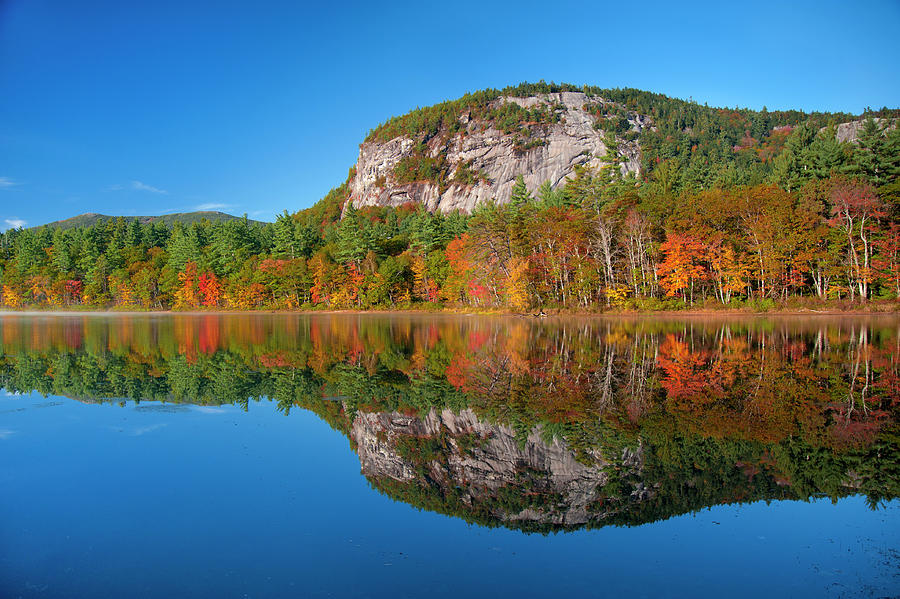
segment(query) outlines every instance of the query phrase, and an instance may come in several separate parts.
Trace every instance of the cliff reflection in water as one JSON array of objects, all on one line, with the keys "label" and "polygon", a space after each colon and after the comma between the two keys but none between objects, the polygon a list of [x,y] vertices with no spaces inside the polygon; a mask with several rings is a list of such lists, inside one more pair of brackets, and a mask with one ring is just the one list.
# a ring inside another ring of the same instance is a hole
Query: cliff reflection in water
[{"label": "cliff reflection in water", "polygon": [[643,523],[722,503],[864,494],[872,506],[898,496],[898,422],[900,415],[898,318],[727,320],[712,322],[665,320],[577,320],[548,323],[515,318],[248,315],[63,317],[0,316],[0,385],[10,391],[62,395],[85,401],[159,400],[209,405],[270,399],[286,414],[296,407],[312,411],[348,437],[372,486],[397,500],[485,525],[542,531]]}]

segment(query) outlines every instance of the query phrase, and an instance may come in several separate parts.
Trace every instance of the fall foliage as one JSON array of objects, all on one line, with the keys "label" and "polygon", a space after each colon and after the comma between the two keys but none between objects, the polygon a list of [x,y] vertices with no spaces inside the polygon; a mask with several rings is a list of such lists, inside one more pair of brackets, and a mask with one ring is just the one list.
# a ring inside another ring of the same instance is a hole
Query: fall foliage
[{"label": "fall foliage", "polygon": [[[142,224],[122,218],[83,228],[10,230],[0,234],[0,305],[8,308],[89,306],[158,309],[362,309],[427,305],[527,312],[533,310],[680,309],[691,306],[765,309],[781,305],[823,306],[836,300],[852,305],[900,300],[900,207],[895,194],[900,168],[890,158],[897,131],[867,125],[867,146],[844,145],[842,168],[812,169],[814,152],[785,162],[787,154],[826,143],[829,132],[812,135],[800,127],[788,137],[767,182],[691,186],[675,182],[675,159],[660,161],[647,181],[621,177],[617,169],[577,167],[575,175],[555,189],[548,183],[530,191],[518,177],[515,200],[503,206],[490,201],[479,205],[472,214],[431,214],[413,203],[395,207],[353,207],[346,182],[312,208],[290,215],[286,212],[269,225],[242,220],[184,225]],[[759,136],[743,133],[733,152],[746,152]],[[870,172],[862,168],[877,157],[881,166]]]}]

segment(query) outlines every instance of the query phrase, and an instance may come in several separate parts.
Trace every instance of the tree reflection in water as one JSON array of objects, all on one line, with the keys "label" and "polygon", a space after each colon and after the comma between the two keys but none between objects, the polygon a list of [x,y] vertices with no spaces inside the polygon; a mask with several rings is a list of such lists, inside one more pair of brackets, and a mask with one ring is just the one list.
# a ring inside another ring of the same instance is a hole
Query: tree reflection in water
[{"label": "tree reflection in water", "polygon": [[297,315],[175,315],[169,316],[0,316],[0,386],[12,392],[36,392],[94,402],[158,400],[173,403],[242,405],[269,399],[285,414],[296,408],[311,410],[348,437],[372,486],[396,499],[483,525],[545,531],[648,522],[722,503],[864,494],[872,507],[898,495],[898,417],[900,413],[899,321],[896,317],[732,319],[575,319],[550,322],[508,317]]}]

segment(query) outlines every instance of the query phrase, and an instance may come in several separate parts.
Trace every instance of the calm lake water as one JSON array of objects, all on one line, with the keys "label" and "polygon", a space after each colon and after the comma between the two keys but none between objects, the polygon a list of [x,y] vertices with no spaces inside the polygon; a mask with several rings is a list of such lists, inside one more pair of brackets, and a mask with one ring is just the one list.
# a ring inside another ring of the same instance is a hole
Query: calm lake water
[{"label": "calm lake water", "polygon": [[316,596],[407,597],[427,596],[900,597],[900,318],[535,319],[507,317],[336,315],[4,315],[0,321],[0,597]]}]

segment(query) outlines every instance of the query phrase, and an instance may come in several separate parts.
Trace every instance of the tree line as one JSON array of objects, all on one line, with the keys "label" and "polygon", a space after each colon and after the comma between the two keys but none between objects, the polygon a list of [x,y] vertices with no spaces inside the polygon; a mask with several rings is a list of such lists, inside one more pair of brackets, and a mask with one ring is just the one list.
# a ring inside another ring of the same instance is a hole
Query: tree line
[{"label": "tree line", "polygon": [[[430,214],[419,206],[353,208],[346,182],[309,209],[279,215],[274,223],[256,223],[246,220],[167,225],[119,218],[88,227],[16,229],[0,233],[0,301],[4,307],[45,306],[63,308],[81,306],[156,309],[328,309],[439,306],[523,311],[533,310],[678,309],[691,306],[767,308],[792,303],[896,301],[900,295],[900,134],[888,119],[866,119],[855,143],[838,143],[833,126],[815,133],[807,122],[790,131],[765,176],[753,183],[730,184],[718,177],[698,179],[690,174],[693,158],[663,157],[643,180],[621,176],[614,161],[599,170],[580,168],[559,188],[528,189],[519,177],[509,204],[483,203],[471,214]],[[708,159],[711,171],[732,168]]]}]

